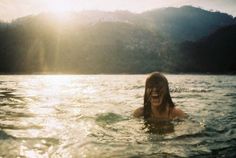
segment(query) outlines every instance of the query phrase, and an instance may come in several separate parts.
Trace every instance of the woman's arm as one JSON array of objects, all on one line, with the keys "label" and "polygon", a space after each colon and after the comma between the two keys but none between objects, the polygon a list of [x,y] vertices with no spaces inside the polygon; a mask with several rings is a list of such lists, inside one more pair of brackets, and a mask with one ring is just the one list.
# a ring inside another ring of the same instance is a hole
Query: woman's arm
[{"label": "woman's arm", "polygon": [[177,108],[174,108],[173,112],[172,113],[172,117],[175,118],[186,118],[187,116],[187,114],[186,114],[181,110]]},{"label": "woman's arm", "polygon": [[144,112],[143,107],[139,107],[141,108],[136,109],[133,114],[134,117],[139,117],[143,116],[143,110]]}]

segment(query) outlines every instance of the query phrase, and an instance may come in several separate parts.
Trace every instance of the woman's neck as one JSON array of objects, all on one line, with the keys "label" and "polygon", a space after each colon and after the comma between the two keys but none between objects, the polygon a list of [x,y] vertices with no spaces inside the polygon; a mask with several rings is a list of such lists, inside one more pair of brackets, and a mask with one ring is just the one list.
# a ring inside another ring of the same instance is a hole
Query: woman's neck
[{"label": "woman's neck", "polygon": [[160,107],[151,107],[152,116],[153,115],[155,116],[160,115]]},{"label": "woman's neck", "polygon": [[155,108],[157,107],[151,107],[152,111],[151,112],[151,116],[154,117],[158,117],[156,118],[160,117],[163,118],[161,117],[168,118],[169,118],[169,108],[167,105],[167,109],[166,107],[165,111],[161,112],[160,107]]}]

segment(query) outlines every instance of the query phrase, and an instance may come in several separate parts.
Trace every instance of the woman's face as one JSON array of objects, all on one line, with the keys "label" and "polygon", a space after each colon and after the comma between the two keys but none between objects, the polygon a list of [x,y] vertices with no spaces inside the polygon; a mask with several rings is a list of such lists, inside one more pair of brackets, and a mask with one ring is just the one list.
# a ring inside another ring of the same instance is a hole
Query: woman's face
[{"label": "woman's face", "polygon": [[162,102],[163,99],[161,98],[163,98],[162,89],[152,88],[153,89],[148,89],[148,92],[150,95],[151,106],[153,107],[157,107],[156,108],[160,106]]}]

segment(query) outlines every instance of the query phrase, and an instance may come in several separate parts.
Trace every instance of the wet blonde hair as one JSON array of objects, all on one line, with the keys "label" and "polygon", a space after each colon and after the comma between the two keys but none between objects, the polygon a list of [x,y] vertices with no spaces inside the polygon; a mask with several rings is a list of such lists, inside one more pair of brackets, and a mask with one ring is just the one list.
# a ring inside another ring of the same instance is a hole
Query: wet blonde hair
[{"label": "wet blonde hair", "polygon": [[[175,106],[171,98],[169,90],[168,82],[165,76],[162,74],[158,72],[153,72],[146,80],[145,86],[144,101],[144,118],[149,118],[151,114],[151,97],[152,89],[155,88],[161,93],[163,94],[161,95],[163,99],[162,100],[159,110],[160,113],[165,112],[169,106],[169,113],[170,115],[170,110],[175,107]],[[151,91],[148,90],[151,89]]]}]

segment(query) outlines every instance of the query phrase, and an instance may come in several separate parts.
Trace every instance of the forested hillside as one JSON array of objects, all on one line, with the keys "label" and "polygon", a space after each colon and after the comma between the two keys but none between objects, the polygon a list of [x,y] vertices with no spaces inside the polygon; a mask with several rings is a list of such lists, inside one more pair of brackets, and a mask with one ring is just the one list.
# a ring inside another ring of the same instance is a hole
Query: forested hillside
[{"label": "forested hillside", "polygon": [[222,73],[234,72],[236,68],[233,62],[235,49],[234,45],[235,41],[235,20],[232,16],[222,13],[216,12],[212,12],[189,6],[178,8],[167,8],[154,10],[138,14],[131,13],[126,11],[109,12],[93,11],[86,11],[78,13],[66,13],[60,17],[51,13],[44,13],[37,15],[20,18],[10,23],[0,22],[0,72],[3,73],[144,73],[154,71],[177,72],[207,72]]}]

